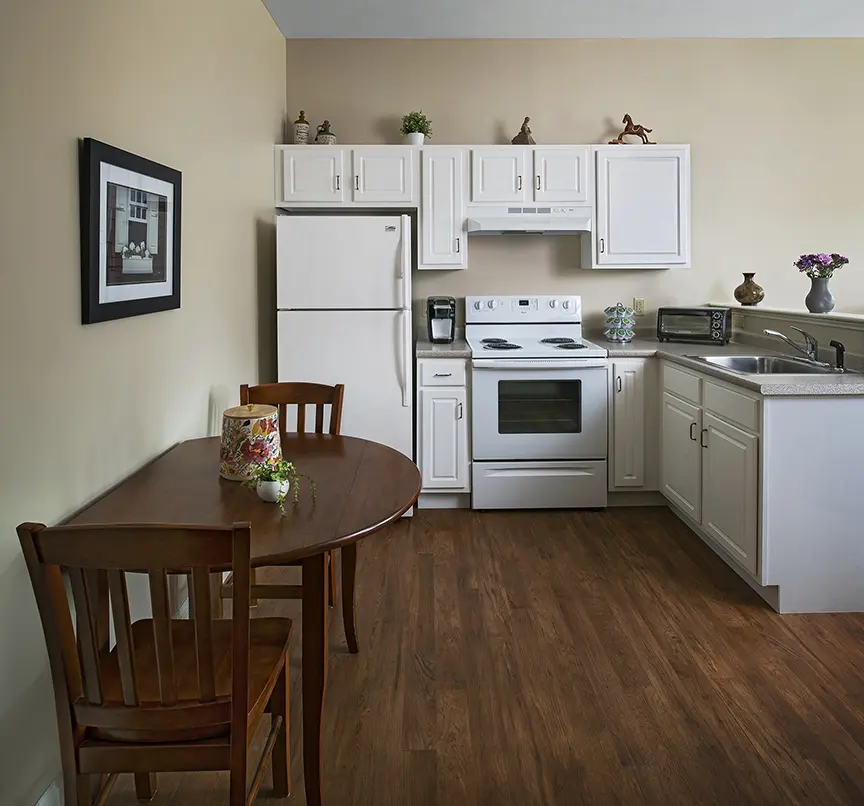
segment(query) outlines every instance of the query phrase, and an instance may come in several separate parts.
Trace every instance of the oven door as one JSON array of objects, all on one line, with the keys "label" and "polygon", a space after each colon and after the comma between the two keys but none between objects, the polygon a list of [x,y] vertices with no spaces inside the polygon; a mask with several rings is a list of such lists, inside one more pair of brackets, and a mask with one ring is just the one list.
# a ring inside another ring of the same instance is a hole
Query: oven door
[{"label": "oven door", "polygon": [[608,362],[604,359],[563,360],[558,359],[479,359],[472,362],[472,400],[473,460],[548,460],[605,459],[607,451],[607,384]]}]

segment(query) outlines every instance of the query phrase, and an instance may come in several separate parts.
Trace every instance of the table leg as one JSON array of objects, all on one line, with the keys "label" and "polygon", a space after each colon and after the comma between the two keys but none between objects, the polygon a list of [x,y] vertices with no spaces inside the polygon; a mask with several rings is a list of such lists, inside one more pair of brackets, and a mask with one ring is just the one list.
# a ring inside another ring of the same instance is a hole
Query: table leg
[{"label": "table leg", "polygon": [[359,651],[356,633],[355,608],[355,591],[357,556],[357,544],[356,542],[341,548],[342,600],[343,622],[347,644],[350,652],[355,654]]},{"label": "table leg", "polygon": [[303,707],[303,760],[307,806],[322,806],[322,774],[321,729],[327,674],[328,650],[328,577],[326,557],[324,553],[302,560],[302,685]]}]

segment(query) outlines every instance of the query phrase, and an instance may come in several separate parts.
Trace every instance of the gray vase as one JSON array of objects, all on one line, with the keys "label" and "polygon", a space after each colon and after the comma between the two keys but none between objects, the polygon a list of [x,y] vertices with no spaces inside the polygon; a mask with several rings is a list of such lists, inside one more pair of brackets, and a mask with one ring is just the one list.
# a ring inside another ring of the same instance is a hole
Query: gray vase
[{"label": "gray vase", "polygon": [[829,278],[821,277],[811,277],[811,288],[805,299],[807,310],[813,313],[827,313],[833,310],[835,305],[835,301],[833,296],[828,287],[828,282]]}]

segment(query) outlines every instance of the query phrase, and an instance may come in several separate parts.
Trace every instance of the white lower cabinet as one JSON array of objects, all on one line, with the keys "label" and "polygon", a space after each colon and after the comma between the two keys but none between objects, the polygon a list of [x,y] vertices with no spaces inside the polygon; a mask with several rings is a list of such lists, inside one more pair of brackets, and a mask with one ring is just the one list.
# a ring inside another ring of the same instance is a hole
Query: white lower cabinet
[{"label": "white lower cabinet", "polygon": [[709,413],[705,413],[701,435],[704,446],[702,450],[702,526],[745,568],[755,575],[758,567],[758,438],[726,423]]},{"label": "white lower cabinet", "polygon": [[668,500],[739,565],[755,577],[760,577],[760,551],[759,506],[761,489],[758,433],[761,415],[761,400],[709,378],[667,365],[663,370],[661,490]]},{"label": "white lower cabinet", "polygon": [[685,514],[696,522],[700,523],[702,503],[702,459],[700,443],[698,438],[701,433],[701,409],[664,391],[662,406],[661,492]]},{"label": "white lower cabinet", "polygon": [[653,358],[623,358],[612,361],[610,375],[609,484],[609,491],[657,491],[658,437],[656,424],[657,418],[657,374],[658,362]]},{"label": "white lower cabinet", "polygon": [[423,359],[419,362],[418,375],[421,384],[418,394],[417,458],[422,477],[422,491],[427,492],[452,492],[461,493],[470,491],[470,455],[468,421],[467,417],[469,412],[464,359]]}]

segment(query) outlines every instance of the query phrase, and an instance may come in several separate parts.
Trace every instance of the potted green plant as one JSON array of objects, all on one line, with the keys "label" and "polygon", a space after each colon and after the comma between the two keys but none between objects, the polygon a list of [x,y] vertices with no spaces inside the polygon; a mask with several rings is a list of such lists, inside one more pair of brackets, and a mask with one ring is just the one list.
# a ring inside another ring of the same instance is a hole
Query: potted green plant
[{"label": "potted green plant", "polygon": [[401,132],[406,137],[406,143],[410,145],[423,145],[425,137],[431,138],[431,122],[421,109],[404,115],[402,119]]},{"label": "potted green plant", "polygon": [[278,503],[282,514],[285,514],[284,501],[293,484],[293,504],[299,504],[299,479],[304,478],[309,482],[313,500],[315,499],[316,489],[314,482],[308,475],[299,472],[292,463],[283,458],[274,463],[264,463],[257,465],[253,468],[251,477],[246,484],[255,489],[261,500],[272,503]]}]

